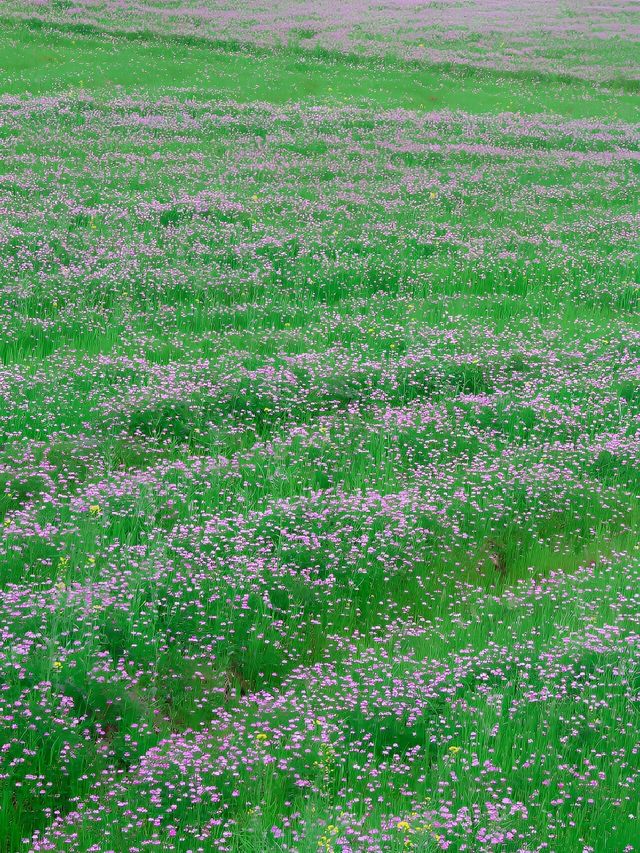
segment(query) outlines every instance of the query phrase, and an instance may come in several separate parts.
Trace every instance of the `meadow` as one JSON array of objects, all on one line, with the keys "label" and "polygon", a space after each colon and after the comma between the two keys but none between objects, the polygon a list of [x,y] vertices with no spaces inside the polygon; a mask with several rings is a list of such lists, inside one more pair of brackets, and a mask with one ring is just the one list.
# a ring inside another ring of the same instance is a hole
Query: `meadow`
[{"label": "meadow", "polygon": [[640,280],[638,7],[629,0],[382,2],[200,0],[198,7],[154,0],[4,0],[0,19],[0,851],[235,853],[486,853],[632,853],[640,849]]}]

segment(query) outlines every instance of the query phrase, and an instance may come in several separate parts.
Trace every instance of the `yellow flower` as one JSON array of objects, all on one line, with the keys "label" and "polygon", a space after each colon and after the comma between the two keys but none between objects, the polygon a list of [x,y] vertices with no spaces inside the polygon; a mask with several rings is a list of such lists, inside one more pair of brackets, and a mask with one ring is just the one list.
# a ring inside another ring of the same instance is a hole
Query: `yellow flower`
[{"label": "yellow flower", "polygon": [[58,669],[62,668],[62,663],[59,661],[54,661],[53,663],[53,667],[56,669]]},{"label": "yellow flower", "polygon": [[96,516],[100,515],[101,513],[101,509],[99,505],[98,504],[94,504],[89,507],[89,511],[91,515]]},{"label": "yellow flower", "polygon": [[256,740],[262,742],[267,740],[267,735],[264,733],[258,733],[256,736]]},{"label": "yellow flower", "polygon": [[448,751],[455,755],[456,754],[461,751],[462,748],[458,746],[450,746]]},{"label": "yellow flower", "polygon": [[400,831],[409,831],[411,828],[410,824],[406,821],[400,821],[397,825],[397,829]]}]

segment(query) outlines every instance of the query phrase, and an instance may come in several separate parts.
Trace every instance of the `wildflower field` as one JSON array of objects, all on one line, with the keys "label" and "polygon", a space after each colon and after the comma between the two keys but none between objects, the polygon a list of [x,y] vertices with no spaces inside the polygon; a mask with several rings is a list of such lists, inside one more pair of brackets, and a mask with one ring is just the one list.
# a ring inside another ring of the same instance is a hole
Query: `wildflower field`
[{"label": "wildflower field", "polygon": [[437,853],[629,853],[640,850],[640,62],[640,7],[632,0],[352,0],[197,0],[2,0],[0,24],[0,851],[231,853]]}]

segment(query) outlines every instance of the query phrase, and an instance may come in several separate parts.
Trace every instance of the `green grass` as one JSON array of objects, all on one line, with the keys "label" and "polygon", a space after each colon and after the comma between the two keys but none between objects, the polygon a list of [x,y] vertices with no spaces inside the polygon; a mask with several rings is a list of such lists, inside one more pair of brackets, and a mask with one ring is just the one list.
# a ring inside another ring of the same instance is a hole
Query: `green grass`
[{"label": "green grass", "polygon": [[[271,50],[246,43],[4,19],[0,34],[0,192],[3,209],[0,335],[0,619],[5,635],[1,671],[0,851],[28,849],[36,832],[57,850],[219,849],[238,851],[439,850],[541,850],[618,853],[637,844],[637,586],[639,358],[636,95],[633,80],[588,81],[570,72],[506,71],[420,62],[288,45]],[[199,783],[221,797],[194,796]]]},{"label": "green grass", "polygon": [[525,113],[548,112],[580,119],[606,115],[610,120],[634,115],[636,92],[620,90],[615,82],[599,85],[566,75],[544,75],[531,71],[514,72],[482,70],[470,66],[432,65],[389,59],[385,60],[289,47],[270,50],[230,43],[149,34],[145,39],[129,33],[106,34],[81,25],[51,26],[4,19],[0,55],[4,92],[40,94],[86,92],[98,97],[110,97],[118,86],[126,92],[143,92],[151,97],[173,91],[182,91],[182,97],[230,98],[241,103],[261,101],[277,104],[309,101],[333,104],[368,104],[384,109],[433,110],[443,109],[462,110],[477,114],[517,111]]}]

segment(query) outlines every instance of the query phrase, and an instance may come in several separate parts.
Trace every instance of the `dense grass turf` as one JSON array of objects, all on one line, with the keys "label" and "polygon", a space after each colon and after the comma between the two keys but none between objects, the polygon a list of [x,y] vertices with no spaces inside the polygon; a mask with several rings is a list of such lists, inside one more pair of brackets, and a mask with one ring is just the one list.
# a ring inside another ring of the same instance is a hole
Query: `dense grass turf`
[{"label": "dense grass turf", "polygon": [[499,35],[481,18],[444,52],[398,21],[354,3],[345,36],[327,6],[283,33],[261,6],[260,30],[211,1],[175,20],[151,6],[36,4],[10,0],[0,33],[0,248],[0,563],[0,850],[103,851],[536,851],[616,853],[638,849],[640,374],[637,95],[628,39],[632,11],[623,2],[610,13],[588,4],[584,20],[555,9],[548,33],[533,13]]}]

